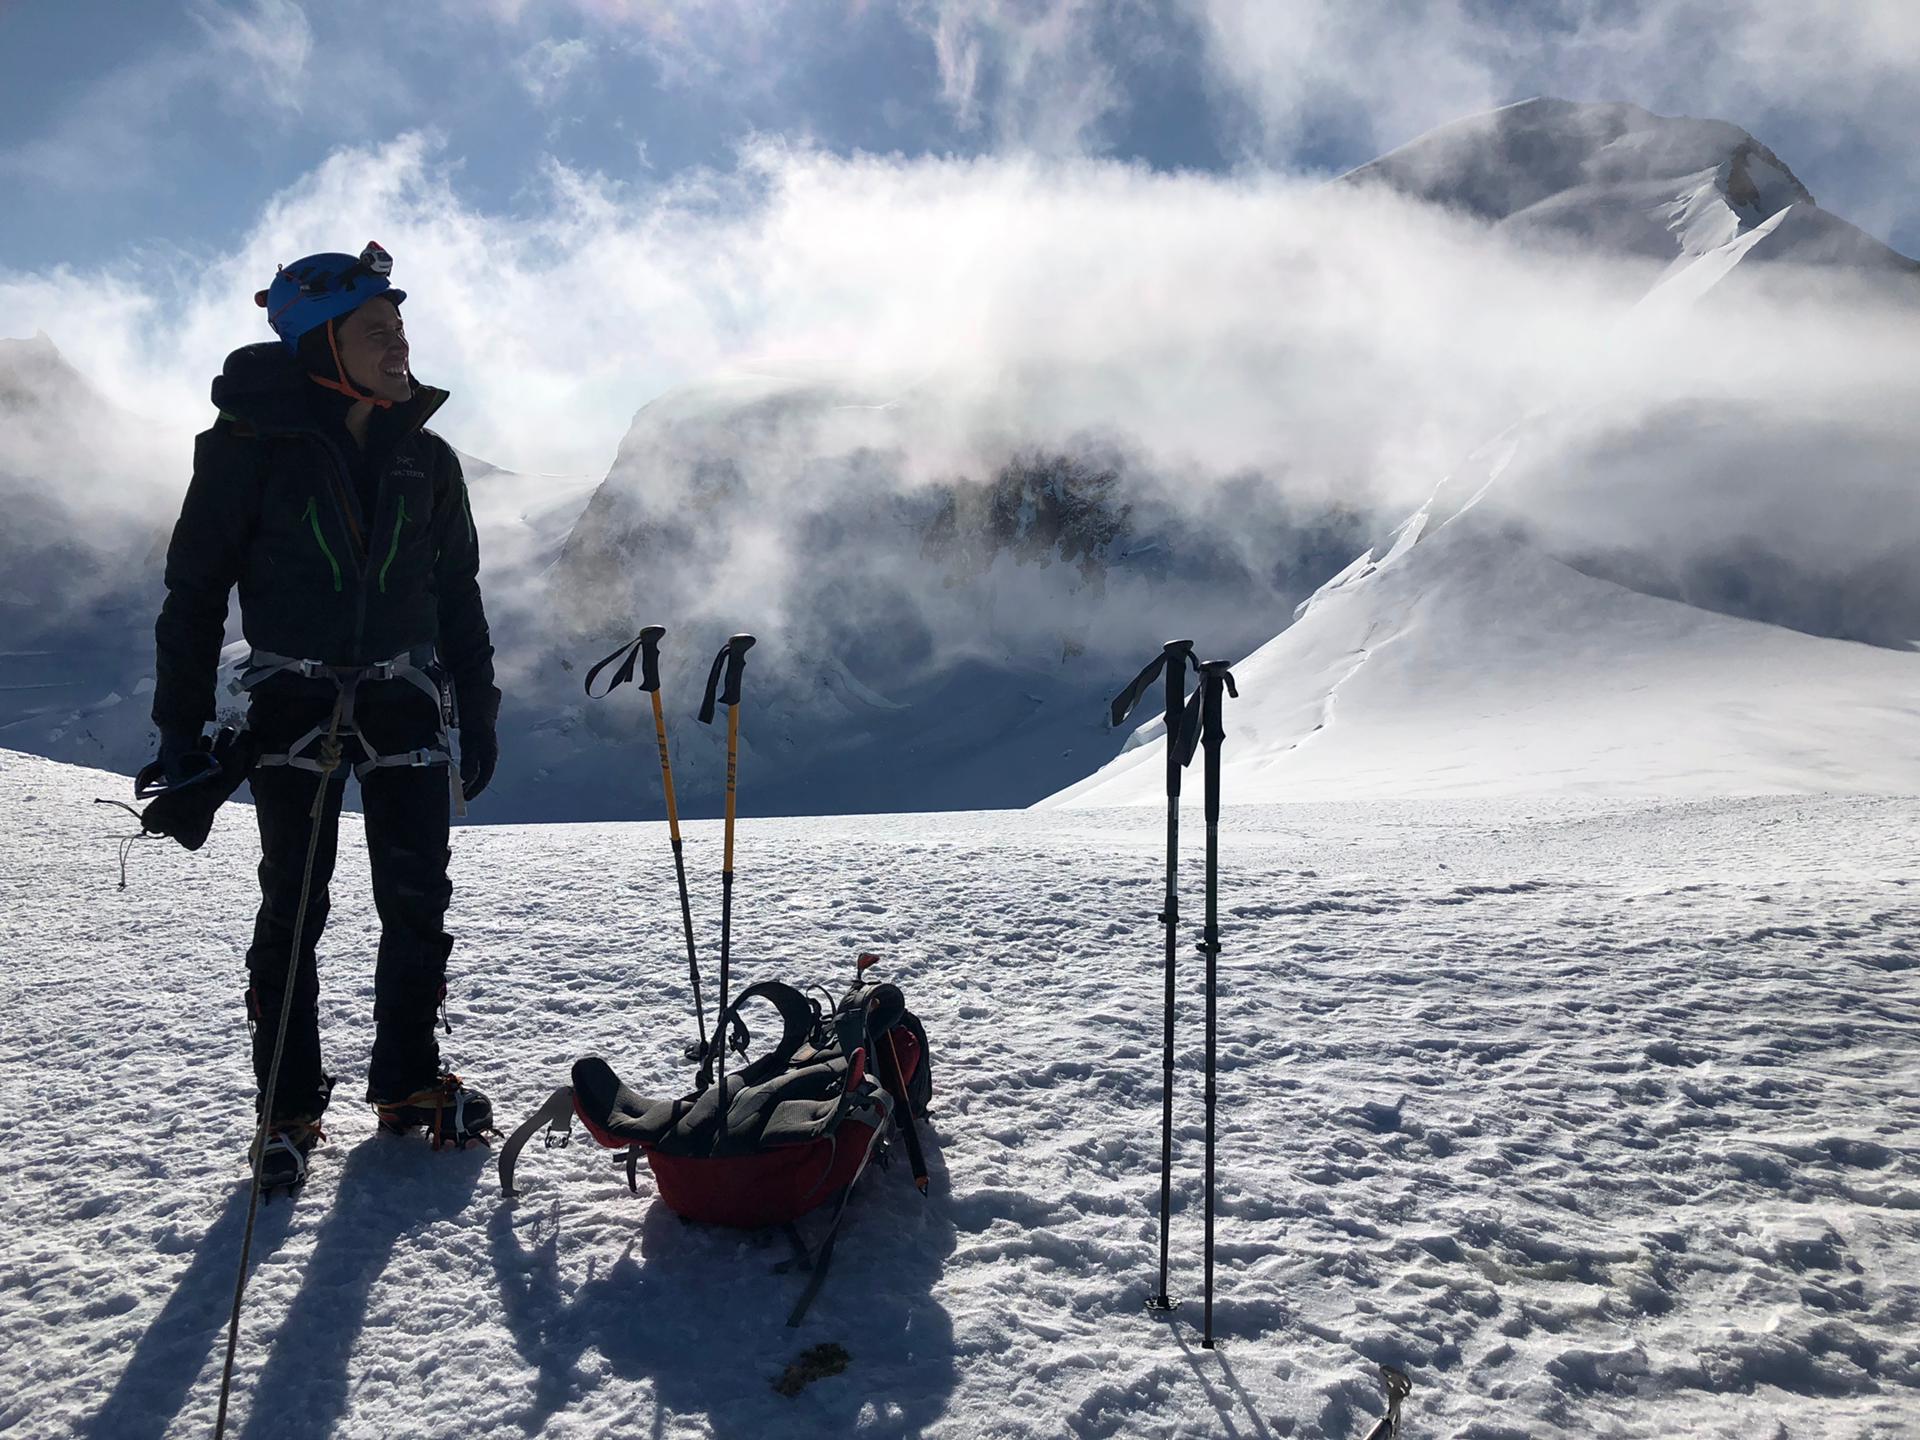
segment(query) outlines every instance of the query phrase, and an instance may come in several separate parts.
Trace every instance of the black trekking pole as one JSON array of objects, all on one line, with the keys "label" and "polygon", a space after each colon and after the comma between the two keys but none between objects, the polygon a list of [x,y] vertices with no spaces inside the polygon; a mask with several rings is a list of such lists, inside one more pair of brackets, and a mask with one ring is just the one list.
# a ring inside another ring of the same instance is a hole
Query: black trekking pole
[{"label": "black trekking pole", "polygon": [[746,653],[756,642],[754,635],[742,633],[730,637],[713,662],[699,715],[700,723],[711,724],[715,714],[716,700],[727,707],[728,719],[724,822],[724,853],[722,877],[722,922],[718,1008],[711,1046],[717,1092],[718,1126],[715,1143],[716,1153],[725,1144],[728,1122],[725,1082],[725,1051],[728,1043],[727,1022],[729,1001],[730,919],[734,874],[734,846],[740,697]]},{"label": "black trekking pole", "polygon": [[1201,662],[1198,716],[1190,712],[1184,718],[1184,756],[1190,760],[1196,718],[1200,745],[1204,750],[1204,797],[1206,828],[1206,903],[1203,936],[1199,948],[1205,957],[1204,1211],[1203,1348],[1213,1348],[1213,1306],[1215,1166],[1217,958],[1219,952],[1218,909],[1218,825],[1221,802],[1221,753],[1225,735],[1223,720],[1224,697],[1239,697],[1227,660]]},{"label": "black trekking pole", "polygon": [[1175,983],[1178,913],[1178,828],[1183,758],[1179,753],[1185,698],[1186,669],[1192,659],[1192,640],[1177,640],[1164,643],[1162,654],[1145,668],[1111,705],[1111,725],[1118,729],[1164,670],[1165,690],[1167,827],[1166,880],[1163,910],[1159,917],[1165,931],[1161,1147],[1158,1284],[1145,1305],[1151,1313],[1169,1314],[1177,1304],[1168,1294],[1172,1120],[1173,1100]]},{"label": "black trekking pole", "polygon": [[[664,626],[648,625],[633,641],[594,665],[586,675],[585,688],[590,698],[603,698],[632,678],[636,657],[642,666],[639,688],[650,695],[655,724],[665,804],[675,865],[699,1039],[698,1055],[704,1057],[707,1044],[702,999],[683,850],[660,687],[659,643],[666,632]],[[624,660],[605,690],[596,697],[591,687],[601,670],[624,655]]]}]

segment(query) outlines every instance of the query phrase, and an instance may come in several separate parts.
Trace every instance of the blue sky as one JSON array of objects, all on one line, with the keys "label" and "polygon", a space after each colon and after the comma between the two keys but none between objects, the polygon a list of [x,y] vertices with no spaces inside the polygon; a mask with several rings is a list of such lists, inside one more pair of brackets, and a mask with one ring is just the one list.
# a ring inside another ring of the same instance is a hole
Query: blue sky
[{"label": "blue sky", "polygon": [[500,214],[540,201],[539,178],[550,159],[643,188],[698,167],[729,168],[743,136],[773,133],[833,151],[969,156],[1011,149],[1091,152],[1157,167],[1227,170],[1250,163],[1341,170],[1462,112],[1544,91],[1724,118],[1754,130],[1792,165],[1823,203],[1911,254],[1920,251],[1920,208],[1910,183],[1916,25],[1904,0],[1836,0],[1808,33],[1759,0],[1681,0],[1655,7],[1607,3],[1330,6],[1322,0],[1266,6],[1229,0],[1033,0],[788,0],[419,1],[403,6],[351,0],[206,0],[184,5],[65,0],[0,0],[0,173],[15,202],[0,208],[0,263],[10,268],[108,264],[139,253],[217,251],[234,243],[273,198],[343,145],[369,145],[413,129],[434,133],[464,201]]},{"label": "blue sky", "polygon": [[[10,266],[107,263],[136,248],[217,249],[249,226],[272,195],[315,168],[331,150],[424,129],[442,138],[464,199],[507,213],[524,204],[549,158],[638,186],[658,184],[691,167],[731,168],[738,143],[754,133],[803,138],[837,152],[972,155],[1021,140],[1006,125],[965,110],[998,104],[1000,83],[989,64],[970,103],[946,95],[930,26],[897,6],[824,4],[804,18],[789,10],[763,25],[740,18],[754,7],[714,7],[711,19],[734,30],[683,41],[612,7],[531,7],[519,16],[478,5],[226,4],[130,6],[101,0],[0,4],[0,171],[25,202],[0,210],[0,254]],[[1224,168],[1232,159],[1215,128],[1196,65],[1175,46],[1179,27],[1165,27],[1166,48],[1149,48],[1126,62],[1128,104],[1074,144],[1162,167]]]}]

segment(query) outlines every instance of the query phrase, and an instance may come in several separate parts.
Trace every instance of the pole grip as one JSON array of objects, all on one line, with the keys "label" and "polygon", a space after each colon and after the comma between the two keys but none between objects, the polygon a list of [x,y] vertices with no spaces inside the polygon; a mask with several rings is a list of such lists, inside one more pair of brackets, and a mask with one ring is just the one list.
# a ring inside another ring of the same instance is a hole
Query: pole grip
[{"label": "pole grip", "polygon": [[[666,632],[664,626],[648,625],[632,640],[622,645],[589,668],[584,683],[584,689],[589,698],[603,698],[622,685],[633,680],[636,663],[644,660],[644,677],[640,688],[657,692],[659,686],[658,653],[659,642]],[[620,664],[603,691],[596,695],[593,686],[600,673],[616,662]]]},{"label": "pole grip", "polygon": [[1201,686],[1198,737],[1205,756],[1205,813],[1208,826],[1217,825],[1221,807],[1220,786],[1221,761],[1224,738],[1224,698],[1228,693],[1238,697],[1228,660],[1214,660],[1201,663],[1199,667]]},{"label": "pole grip", "polygon": [[1192,662],[1192,641],[1174,641],[1167,644],[1163,652],[1166,666],[1165,707],[1166,743],[1166,790],[1170,802],[1177,803],[1181,793],[1182,783],[1181,773],[1187,758],[1181,754],[1179,741],[1184,728],[1185,694],[1187,666]]},{"label": "pole grip", "polygon": [[757,641],[752,634],[741,633],[731,636],[716,656],[710,671],[698,719],[703,723],[713,723],[717,703],[732,708],[739,705],[746,653]]},{"label": "pole grip", "polygon": [[1203,682],[1185,699],[1180,715],[1180,722],[1177,735],[1169,734],[1169,745],[1176,753],[1171,757],[1181,767],[1188,766],[1199,749],[1201,737],[1205,687]]},{"label": "pole grip", "polygon": [[638,638],[641,649],[642,678],[639,685],[642,690],[657,695],[660,687],[659,652],[660,642],[666,633],[665,626],[650,625],[643,628]]}]

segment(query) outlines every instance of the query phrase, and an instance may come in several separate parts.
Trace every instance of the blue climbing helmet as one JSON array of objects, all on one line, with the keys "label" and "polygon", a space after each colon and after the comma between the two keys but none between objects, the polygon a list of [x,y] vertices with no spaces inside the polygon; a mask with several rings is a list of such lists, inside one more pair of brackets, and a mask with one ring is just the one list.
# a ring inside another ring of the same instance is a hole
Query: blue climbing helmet
[{"label": "blue climbing helmet", "polygon": [[270,287],[255,294],[255,303],[266,309],[268,322],[289,350],[297,350],[302,335],[349,313],[376,296],[384,296],[397,306],[404,302],[407,293],[390,285],[392,257],[379,243],[370,241],[358,257],[334,252],[314,254],[279,268]]}]

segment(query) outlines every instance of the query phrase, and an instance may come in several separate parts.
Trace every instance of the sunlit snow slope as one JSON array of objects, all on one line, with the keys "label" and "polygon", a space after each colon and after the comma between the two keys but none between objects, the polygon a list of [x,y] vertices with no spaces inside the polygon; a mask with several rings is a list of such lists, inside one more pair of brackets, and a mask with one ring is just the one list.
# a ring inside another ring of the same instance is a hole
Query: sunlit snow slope
[{"label": "sunlit snow slope", "polygon": [[[1662,600],[1581,574],[1507,534],[1470,506],[1433,527],[1429,509],[1412,517],[1383,552],[1369,552],[1310,600],[1295,623],[1236,667],[1241,699],[1227,702],[1223,793],[1229,802],[1554,792],[1670,796],[1829,791],[1920,792],[1920,654],[1820,638]],[[1115,761],[1042,805],[1147,804],[1164,798],[1164,741],[1154,721]]]}]

